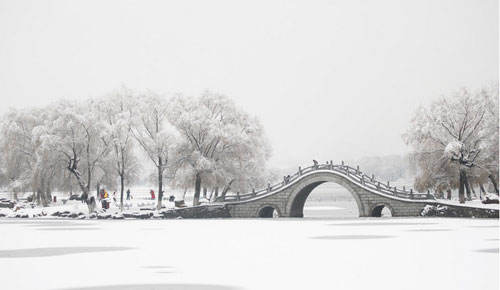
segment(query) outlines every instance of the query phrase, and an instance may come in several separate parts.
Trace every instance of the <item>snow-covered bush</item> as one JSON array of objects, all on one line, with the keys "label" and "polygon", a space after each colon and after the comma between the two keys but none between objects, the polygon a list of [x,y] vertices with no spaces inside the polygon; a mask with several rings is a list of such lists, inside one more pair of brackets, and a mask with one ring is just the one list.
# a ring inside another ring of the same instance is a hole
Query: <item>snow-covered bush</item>
[{"label": "snow-covered bush", "polygon": [[498,209],[496,210],[492,209],[469,207],[447,205],[449,206],[433,205],[426,205],[421,212],[421,216],[432,217],[458,217],[495,218],[499,218],[499,213]]},{"label": "snow-covered bush", "polygon": [[484,204],[498,204],[499,202],[499,196],[495,194],[489,193],[484,196],[484,200],[481,202]]},{"label": "snow-covered bush", "polygon": [[462,142],[455,140],[446,145],[444,153],[450,159],[456,159],[460,158],[464,145]]},{"label": "snow-covered bush", "polygon": [[448,212],[448,208],[447,206],[433,205],[426,205],[423,209],[420,214],[422,216],[447,216]]}]

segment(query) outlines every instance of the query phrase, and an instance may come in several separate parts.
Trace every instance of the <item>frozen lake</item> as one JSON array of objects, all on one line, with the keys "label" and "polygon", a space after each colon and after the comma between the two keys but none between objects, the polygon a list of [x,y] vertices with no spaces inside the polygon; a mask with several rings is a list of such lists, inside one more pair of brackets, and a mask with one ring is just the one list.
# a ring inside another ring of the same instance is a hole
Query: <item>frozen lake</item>
[{"label": "frozen lake", "polygon": [[400,289],[481,289],[499,289],[499,220],[429,218],[355,219],[278,219],[178,220],[38,220],[0,219],[0,271],[2,275],[0,290],[37,289],[41,290],[68,289],[109,290],[113,289],[138,290],[193,289]]}]

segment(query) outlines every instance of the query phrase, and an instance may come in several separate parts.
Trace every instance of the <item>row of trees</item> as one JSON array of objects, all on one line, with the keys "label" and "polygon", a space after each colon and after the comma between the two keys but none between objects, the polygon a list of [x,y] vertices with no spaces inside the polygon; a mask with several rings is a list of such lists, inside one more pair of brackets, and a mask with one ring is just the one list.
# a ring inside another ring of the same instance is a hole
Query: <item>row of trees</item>
[{"label": "row of trees", "polygon": [[68,191],[77,186],[82,193],[88,194],[99,184],[114,185],[119,178],[120,205],[123,206],[123,194],[126,183],[134,180],[145,163],[140,157],[145,155],[155,168],[158,185],[158,208],[161,208],[165,176],[173,186],[185,189],[194,188],[194,205],[198,204],[201,191],[225,195],[229,190],[242,191],[262,185],[266,171],[265,164],[270,155],[270,147],[260,122],[240,109],[228,98],[223,95],[207,92],[198,97],[188,97],[178,96],[166,98],[153,92],[137,92],[123,88],[104,97],[79,101],[64,99],[43,108],[12,109],[3,117],[0,130],[0,173],[12,192],[32,191],[40,203],[46,206],[50,200],[50,193],[55,190]]},{"label": "row of trees", "polygon": [[431,103],[429,108],[421,107],[416,111],[409,129],[404,135],[405,142],[412,148],[411,159],[412,163],[417,169],[417,175],[415,184],[416,190],[423,191],[432,189],[441,194],[445,191],[458,188],[460,202],[465,202],[465,193],[469,201],[475,193],[474,187],[479,187],[480,192],[485,193],[485,189],[483,185],[489,182],[494,191],[498,194],[499,159],[499,96],[498,85],[497,85],[474,92],[466,89],[461,89],[453,93],[448,97],[443,97]]}]

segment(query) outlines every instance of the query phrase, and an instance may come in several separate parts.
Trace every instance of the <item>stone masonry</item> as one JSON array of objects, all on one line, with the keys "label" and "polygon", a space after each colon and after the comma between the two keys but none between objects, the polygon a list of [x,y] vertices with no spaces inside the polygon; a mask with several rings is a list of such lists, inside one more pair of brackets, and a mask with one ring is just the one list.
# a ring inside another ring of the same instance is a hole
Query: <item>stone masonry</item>
[{"label": "stone masonry", "polygon": [[225,204],[229,211],[231,217],[238,218],[271,217],[273,210],[277,211],[280,217],[303,217],[303,208],[308,195],[319,185],[326,182],[334,182],[343,186],[352,194],[358,206],[360,217],[380,216],[380,213],[383,207],[388,208],[394,217],[419,216],[426,204],[435,205],[439,203],[434,200],[411,200],[388,195],[370,189],[352,180],[347,176],[339,174],[333,171],[325,170],[318,170],[311,173],[305,174],[295,181],[280,189],[262,196],[258,196],[253,199],[243,201],[227,202]]}]

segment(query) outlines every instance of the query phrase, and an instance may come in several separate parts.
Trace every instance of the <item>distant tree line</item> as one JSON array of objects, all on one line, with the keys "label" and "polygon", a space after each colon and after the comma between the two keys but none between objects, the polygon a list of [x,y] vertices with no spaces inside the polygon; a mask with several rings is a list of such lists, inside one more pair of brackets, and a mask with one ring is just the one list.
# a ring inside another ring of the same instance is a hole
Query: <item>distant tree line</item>
[{"label": "distant tree line", "polygon": [[438,196],[443,196],[445,191],[451,194],[451,189],[458,189],[460,202],[464,203],[466,199],[471,200],[476,193],[483,194],[488,190],[484,187],[489,183],[494,192],[498,193],[499,163],[499,89],[498,84],[475,92],[464,88],[454,92],[448,97],[442,97],[432,102],[429,107],[419,107],[412,118],[410,127],[404,135],[405,142],[411,147],[410,161],[418,173],[415,182],[416,189],[422,191],[430,189],[435,191]]},{"label": "distant tree line", "polygon": [[348,164],[354,164],[359,165],[363,172],[375,175],[377,180],[382,181],[396,181],[410,179],[414,176],[410,169],[409,161],[407,156],[397,155],[388,155],[386,156],[375,156],[363,157],[354,161],[347,161]]},{"label": "distant tree line", "polygon": [[[125,185],[137,178],[142,163],[149,162],[155,166],[158,189],[158,209],[161,205],[166,176],[173,187],[194,190],[194,205],[199,204],[200,194],[224,195],[229,191],[243,191],[264,185],[267,170],[265,165],[270,156],[270,146],[260,122],[236,106],[231,99],[223,95],[206,91],[198,97],[181,96],[165,97],[152,92],[135,92],[124,87],[103,97],[80,101],[63,99],[42,108],[12,109],[2,117],[0,128],[0,177],[11,192],[33,192],[34,198],[41,204],[47,207],[52,192],[75,190],[88,194],[100,184],[115,185],[119,179],[121,207]],[[138,151],[143,151],[149,160],[139,160]]]}]

